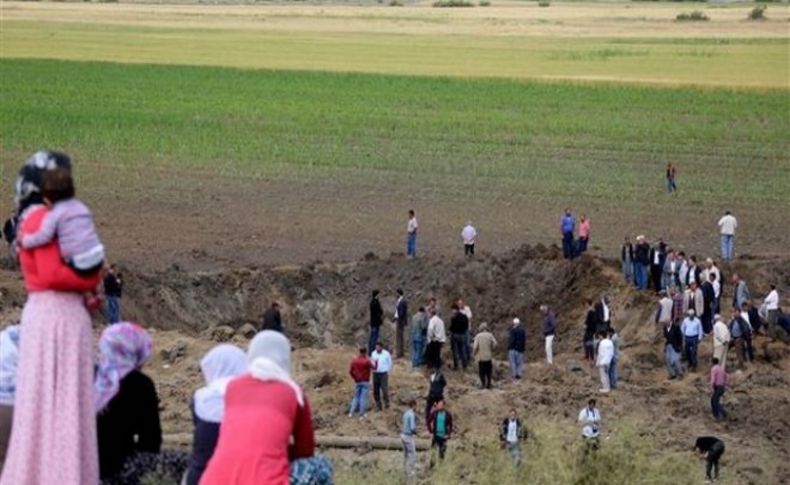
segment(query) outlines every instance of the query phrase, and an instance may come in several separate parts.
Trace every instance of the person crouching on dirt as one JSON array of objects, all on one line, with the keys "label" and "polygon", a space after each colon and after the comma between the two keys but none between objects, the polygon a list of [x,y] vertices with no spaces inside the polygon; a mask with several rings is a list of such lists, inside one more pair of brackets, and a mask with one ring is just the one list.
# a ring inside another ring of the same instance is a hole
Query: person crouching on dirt
[{"label": "person crouching on dirt", "polygon": [[601,419],[601,415],[599,411],[596,407],[596,399],[590,399],[587,406],[580,411],[578,418],[578,422],[582,424],[582,435],[587,446],[585,451],[593,450],[597,450],[599,446],[599,442]]},{"label": "person crouching on dirt", "polygon": [[520,442],[525,438],[525,432],[521,421],[518,417],[515,409],[511,408],[508,417],[503,420],[500,430],[500,440],[502,447],[506,449],[513,460],[515,465],[519,466],[521,462]]},{"label": "person crouching on dirt", "polygon": [[444,400],[444,393],[447,383],[445,378],[442,373],[440,368],[436,367],[429,377],[429,390],[426,401],[425,415],[426,427],[429,421],[431,413],[435,404],[439,401]]},{"label": "person crouching on dirt", "polygon": [[706,460],[706,479],[709,481],[717,480],[719,476],[719,461],[725,450],[724,443],[718,438],[710,436],[697,437],[694,447],[694,450],[699,452]]},{"label": "person crouching on dirt", "polygon": [[446,410],[444,401],[443,399],[436,402],[428,422],[428,428],[432,436],[432,446],[438,450],[439,459],[444,460],[447,446],[446,442],[451,438],[453,431],[453,423],[452,414]]}]

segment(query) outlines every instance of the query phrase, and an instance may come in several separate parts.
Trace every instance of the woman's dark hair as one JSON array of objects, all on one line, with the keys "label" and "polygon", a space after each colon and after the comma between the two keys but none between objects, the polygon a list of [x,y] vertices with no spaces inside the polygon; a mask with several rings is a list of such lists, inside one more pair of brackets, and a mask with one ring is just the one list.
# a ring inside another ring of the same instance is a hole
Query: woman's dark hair
[{"label": "woman's dark hair", "polygon": [[42,193],[44,197],[53,203],[63,200],[69,199],[75,197],[75,190],[73,180],[69,171],[63,168],[58,168],[44,172],[42,179]]}]

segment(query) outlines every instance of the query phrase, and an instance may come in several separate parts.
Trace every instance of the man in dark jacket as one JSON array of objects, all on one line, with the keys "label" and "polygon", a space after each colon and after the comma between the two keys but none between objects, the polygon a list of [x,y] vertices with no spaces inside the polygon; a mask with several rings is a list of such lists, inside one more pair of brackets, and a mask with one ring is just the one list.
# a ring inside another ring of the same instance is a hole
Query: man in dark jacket
[{"label": "man in dark jacket", "polygon": [[703,295],[703,311],[701,317],[702,324],[704,333],[707,335],[712,332],[713,324],[713,305],[715,301],[715,292],[712,284],[709,280],[704,282],[703,282],[700,288]]},{"label": "man in dark jacket", "polygon": [[467,316],[461,312],[457,304],[453,304],[451,307],[452,314],[450,323],[451,347],[453,358],[453,366],[454,370],[458,370],[459,359],[465,371],[468,364],[468,358],[466,350],[466,336],[469,329],[469,321]]},{"label": "man in dark jacket", "polygon": [[664,265],[666,261],[666,245],[663,241],[663,239],[659,239],[657,243],[649,251],[650,276],[653,289],[657,292],[661,290],[661,282]]},{"label": "man in dark jacket", "polygon": [[284,334],[285,333],[281,318],[280,308],[278,302],[274,301],[271,305],[263,314],[262,319],[261,331],[266,330],[273,330]]},{"label": "man in dark jacket", "polygon": [[515,409],[510,409],[509,416],[503,420],[500,429],[500,440],[502,447],[506,449],[517,467],[521,462],[520,442],[524,439],[525,435],[522,423],[518,417]]},{"label": "man in dark jacket", "polygon": [[546,359],[548,364],[553,364],[553,346],[556,329],[556,319],[554,314],[547,305],[541,305],[540,309],[543,315],[543,331],[545,346]]},{"label": "man in dark jacket", "polygon": [[719,461],[725,450],[724,444],[719,438],[708,436],[707,436],[697,438],[694,449],[700,453],[703,454],[706,460],[706,477],[708,481],[717,480],[719,475]]},{"label": "man in dark jacket", "polygon": [[524,355],[526,343],[526,334],[519,319],[515,317],[509,334],[508,345],[508,355],[511,373],[513,379],[521,379],[524,360]]},{"label": "man in dark jacket", "polygon": [[664,328],[666,365],[668,370],[669,379],[674,379],[682,376],[682,369],[680,361],[683,345],[683,335],[678,321],[673,320],[670,325]]},{"label": "man in dark jacket", "polygon": [[368,351],[371,355],[374,349],[375,351],[375,346],[379,339],[380,328],[383,322],[383,310],[379,298],[379,290],[372,290],[372,297],[369,305],[370,319],[370,332],[368,346]]},{"label": "man in dark jacket", "polygon": [[583,337],[583,343],[585,354],[585,359],[593,366],[595,362],[595,340],[596,330],[599,324],[598,314],[592,300],[587,300],[588,309],[585,321],[585,329]]},{"label": "man in dark jacket", "polygon": [[644,236],[641,235],[637,237],[637,243],[634,249],[634,270],[636,285],[640,290],[646,290],[648,284],[647,277],[647,273],[649,262],[649,257],[650,247]]},{"label": "man in dark jacket", "polygon": [[444,460],[446,452],[446,441],[451,438],[453,431],[453,423],[452,414],[444,408],[444,400],[440,400],[435,405],[430,417],[428,424],[428,428],[432,436],[432,447],[437,448],[440,460]]},{"label": "man in dark jacket", "polygon": [[408,324],[408,304],[406,299],[405,299],[403,290],[399,288],[397,291],[398,298],[397,298],[395,315],[396,327],[396,358],[402,358],[405,352],[404,335],[405,329]]},{"label": "man in dark jacket", "polygon": [[425,414],[426,426],[428,426],[432,412],[436,403],[444,400],[444,391],[447,385],[447,382],[440,369],[436,368],[433,373],[429,377],[429,390],[426,399],[426,405]]}]

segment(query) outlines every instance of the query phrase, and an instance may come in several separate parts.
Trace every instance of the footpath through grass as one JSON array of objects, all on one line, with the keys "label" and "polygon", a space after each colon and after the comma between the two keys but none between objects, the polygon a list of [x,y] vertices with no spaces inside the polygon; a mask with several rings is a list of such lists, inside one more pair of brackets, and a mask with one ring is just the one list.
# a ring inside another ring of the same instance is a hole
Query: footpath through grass
[{"label": "footpath through grass", "polygon": [[661,176],[662,165],[670,160],[679,166],[683,190],[694,193],[690,203],[762,204],[769,201],[788,208],[790,180],[790,101],[786,90],[763,92],[636,87],[302,72],[267,71],[30,60],[1,60],[0,65],[0,138],[4,179],[10,177],[24,155],[41,146],[68,150],[87,167],[123,163],[129,168],[156,167],[240,176],[349,177],[362,180],[374,173],[399,172],[427,182],[465,173],[469,184],[484,183],[502,194],[514,191],[550,196],[593,196],[616,203],[644,198]]}]

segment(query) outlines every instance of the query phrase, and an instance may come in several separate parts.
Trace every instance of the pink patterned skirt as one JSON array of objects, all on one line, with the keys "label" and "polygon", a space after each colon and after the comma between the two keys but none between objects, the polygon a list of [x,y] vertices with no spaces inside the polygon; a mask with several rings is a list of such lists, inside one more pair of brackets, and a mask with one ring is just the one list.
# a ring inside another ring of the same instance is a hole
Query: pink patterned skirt
[{"label": "pink patterned skirt", "polygon": [[95,411],[93,401],[93,353],[91,319],[84,306],[82,295],[74,293],[44,291],[30,293],[21,317],[20,358],[11,439],[0,485],[96,485],[98,481],[98,467]]}]

